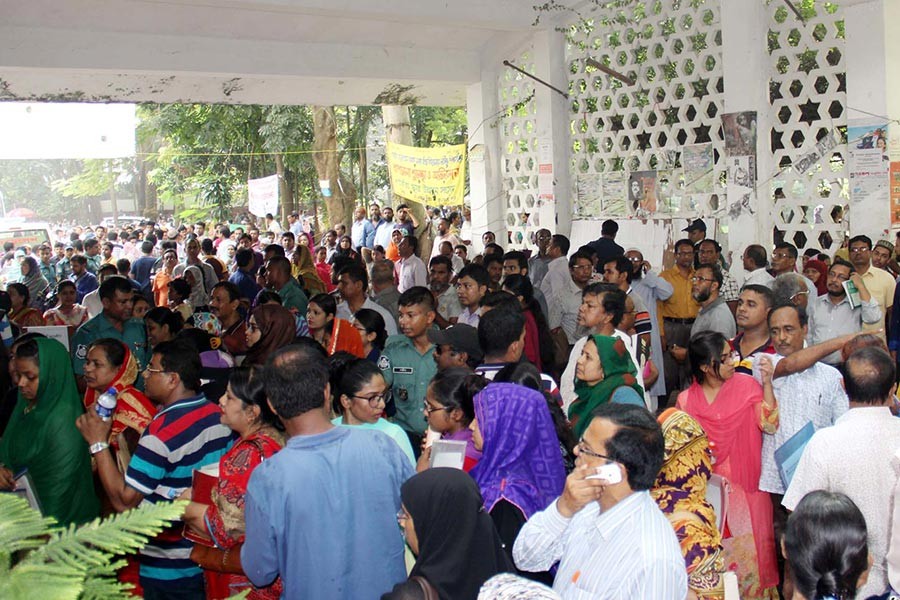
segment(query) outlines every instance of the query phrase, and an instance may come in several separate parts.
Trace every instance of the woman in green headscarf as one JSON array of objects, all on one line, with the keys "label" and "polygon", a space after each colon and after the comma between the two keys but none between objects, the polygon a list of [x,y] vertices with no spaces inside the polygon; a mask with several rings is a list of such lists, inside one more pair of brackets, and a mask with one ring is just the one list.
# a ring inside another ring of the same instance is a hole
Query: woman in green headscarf
[{"label": "woman in green headscarf", "polygon": [[643,388],[637,383],[635,366],[623,341],[617,337],[598,335],[591,335],[587,340],[576,364],[575,390],[577,398],[569,407],[568,415],[576,437],[579,440],[590,422],[590,416],[598,406],[610,402],[633,404],[645,406]]},{"label": "woman in green headscarf", "polygon": [[44,337],[25,341],[16,348],[13,360],[18,377],[18,400],[0,446],[0,487],[11,487],[13,475],[27,468],[43,512],[63,525],[84,523],[98,516],[99,504],[93,488],[89,451],[86,444],[75,426],[75,420],[84,410],[77,390],[69,354],[59,342]]}]

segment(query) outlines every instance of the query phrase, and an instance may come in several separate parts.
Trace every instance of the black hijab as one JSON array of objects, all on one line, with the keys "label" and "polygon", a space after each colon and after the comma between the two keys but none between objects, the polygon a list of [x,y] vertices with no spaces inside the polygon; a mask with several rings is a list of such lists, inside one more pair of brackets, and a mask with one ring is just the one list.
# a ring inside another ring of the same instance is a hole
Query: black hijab
[{"label": "black hijab", "polygon": [[410,576],[422,576],[439,592],[441,600],[476,600],[481,585],[488,579],[500,572],[515,572],[503,548],[492,519],[483,506],[483,501],[478,486],[470,476],[461,470],[450,468],[432,468],[416,475],[405,482],[401,488],[401,501],[412,518],[419,546],[419,554]]}]

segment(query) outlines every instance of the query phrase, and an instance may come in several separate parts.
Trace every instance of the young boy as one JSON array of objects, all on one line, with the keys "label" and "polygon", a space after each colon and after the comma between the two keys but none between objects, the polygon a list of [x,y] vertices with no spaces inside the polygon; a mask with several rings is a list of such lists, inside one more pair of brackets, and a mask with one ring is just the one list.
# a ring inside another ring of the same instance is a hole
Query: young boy
[{"label": "young boy", "polygon": [[487,291],[490,278],[487,271],[483,266],[475,264],[469,264],[459,272],[457,283],[457,292],[459,301],[463,309],[458,318],[457,322],[477,328],[480,316],[479,309],[479,303]]}]

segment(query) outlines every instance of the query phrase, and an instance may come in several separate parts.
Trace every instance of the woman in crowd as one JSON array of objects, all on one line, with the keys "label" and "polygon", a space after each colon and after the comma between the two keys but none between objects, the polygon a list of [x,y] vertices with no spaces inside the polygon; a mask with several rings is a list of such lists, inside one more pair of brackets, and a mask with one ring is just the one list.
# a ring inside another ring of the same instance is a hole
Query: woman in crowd
[{"label": "woman in crowd", "polygon": [[191,288],[189,283],[184,279],[172,279],[168,284],[168,306],[171,310],[179,313],[186,323],[191,317],[194,311],[194,307],[188,302],[191,292]]},{"label": "woman in crowd", "polygon": [[46,311],[43,316],[47,326],[68,326],[70,336],[74,334],[75,330],[89,319],[88,312],[85,307],[76,303],[77,294],[75,283],[69,280],[64,280],[57,285],[57,306]]},{"label": "woman in crowd", "polygon": [[817,295],[821,295],[827,293],[827,280],[828,266],[822,261],[815,259],[809,259],[806,263],[803,269],[803,273],[808,279],[814,283],[817,291]]},{"label": "woman in crowd", "polygon": [[351,323],[336,316],[337,305],[333,296],[326,294],[319,294],[309,299],[307,314],[307,320],[310,331],[311,337],[322,345],[330,356],[339,351],[344,351],[361,358],[365,358],[362,340],[358,331]]},{"label": "woman in crowd", "polygon": [[352,248],[352,238],[348,235],[342,235],[339,240],[336,249],[328,261],[329,265],[334,265],[339,258],[347,258],[355,261],[360,262],[359,254]]},{"label": "woman in crowd", "polygon": [[11,304],[11,308],[8,314],[8,317],[11,323],[21,328],[45,325],[41,312],[37,309],[30,306],[31,301],[29,289],[23,283],[10,283],[7,287],[7,291]]},{"label": "woman in crowd", "polygon": [[516,296],[526,321],[525,357],[541,371],[554,367],[553,345],[549,327],[545,316],[538,302],[534,297],[533,285],[527,276],[517,275],[509,275],[504,280],[502,289]]},{"label": "woman in crowd", "polygon": [[305,246],[297,245],[291,258],[292,268],[292,274],[295,278],[299,278],[301,285],[307,293],[307,297],[320,293],[326,293],[327,289],[319,274],[316,266],[313,261],[309,248]]},{"label": "woman in crowd", "polygon": [[857,597],[857,590],[865,584],[870,566],[867,539],[867,528],[864,516],[851,499],[844,494],[818,490],[803,497],[787,520],[782,547],[793,574],[795,590],[794,600],[851,600]]},{"label": "woman in crowd", "polygon": [[183,276],[185,281],[190,287],[190,293],[188,298],[188,302],[194,312],[208,310],[208,296],[205,289],[204,278],[202,270],[194,264],[185,268]]},{"label": "woman in crowd", "polygon": [[98,515],[99,504],[92,483],[90,456],[87,445],[74,425],[83,408],[77,389],[69,355],[64,346],[57,341],[46,338],[35,338],[18,345],[14,357],[20,395],[7,428],[0,444],[0,489],[10,489],[15,485],[14,475],[26,469],[33,483],[44,515],[53,517],[62,526],[88,522]]},{"label": "woman in crowd", "polygon": [[399,260],[399,245],[403,236],[403,230],[396,228],[391,233],[391,240],[386,249],[385,247],[385,257],[395,263]]},{"label": "woman in crowd", "polygon": [[318,274],[326,289],[326,293],[330,293],[335,290],[335,286],[332,282],[332,267],[327,261],[328,251],[325,247],[321,246],[316,249],[315,256],[315,267]]},{"label": "woman in crowd", "polygon": [[724,566],[720,535],[713,507],[706,501],[706,491],[711,472],[711,455],[706,434],[696,420],[684,412],[671,407],[659,416],[665,442],[664,462],[651,493],[651,495],[672,524],[684,555],[688,577],[689,597],[695,600],[710,600],[723,598],[724,584],[722,577]]},{"label": "woman in crowd", "polygon": [[156,272],[152,282],[152,289],[156,307],[165,307],[169,306],[169,284],[174,278],[174,270],[178,263],[177,258],[177,252],[173,249],[169,249],[164,252],[162,258],[162,268]]},{"label": "woman in crowd", "polygon": [[[258,294],[256,298],[256,306],[268,304],[274,304],[279,306],[283,306],[282,300],[279,294],[272,290],[263,289]],[[308,324],[306,319],[306,315],[294,312],[292,312],[295,322],[295,338],[308,337],[310,333]]]},{"label": "woman in crowd", "polygon": [[181,331],[184,326],[184,321],[180,313],[171,310],[165,307],[155,307],[147,312],[144,319],[147,330],[147,340],[151,348],[162,342],[171,341]]},{"label": "woman in crowd", "polygon": [[20,282],[27,287],[29,294],[29,306],[39,310],[43,310],[43,303],[44,297],[50,285],[46,278],[42,274],[35,258],[31,256],[26,256],[20,264],[21,275]]},{"label": "woman in crowd", "polygon": [[370,361],[356,357],[346,352],[339,352],[330,357],[329,362],[330,377],[334,411],[340,415],[331,422],[336,425],[356,426],[381,431],[395,440],[414,466],[415,464],[414,453],[408,437],[401,427],[382,418],[385,406],[390,394],[390,389],[377,366]]},{"label": "woman in crowd", "polygon": [[[487,382],[483,377],[464,367],[455,367],[438,371],[427,387],[424,410],[426,420],[431,431],[441,434],[441,439],[467,442],[463,470],[470,473],[482,456],[480,449],[476,447],[469,424],[475,419],[473,397],[484,388]],[[422,451],[417,470],[423,470],[428,467],[431,456],[431,446]]]},{"label": "woman in crowd", "polygon": [[296,322],[292,313],[280,305],[276,304],[263,304],[255,308],[251,313],[246,330],[246,337],[248,350],[243,363],[244,366],[262,366],[270,354],[276,350],[291,343],[295,337]]},{"label": "woman in crowd", "polygon": [[363,345],[363,353],[367,359],[373,362],[377,362],[387,338],[386,326],[382,315],[375,310],[363,308],[357,311],[354,316],[353,325],[359,332]]},{"label": "woman in crowd", "polygon": [[[475,447],[482,452],[482,457],[471,472],[483,495],[486,508],[493,519],[510,558],[515,540],[521,528],[531,515],[546,508],[563,490],[566,474],[553,421],[544,396],[541,392],[511,383],[491,383],[474,397],[474,419],[471,424]],[[547,573],[527,573],[526,577],[552,583],[552,577]]]},{"label": "woman in crowd", "polygon": [[[218,549],[225,551],[225,562],[229,553],[239,554],[245,536],[244,503],[250,476],[257,466],[280,450],[285,442],[283,426],[268,404],[261,375],[251,369],[240,368],[233,371],[229,378],[226,392],[218,401],[222,411],[221,422],[240,436],[231,448],[220,460],[218,482],[212,493],[212,504],[202,504],[193,500],[185,510],[184,520],[192,530],[211,538]],[[249,589],[248,598],[264,600],[279,598],[283,589],[280,579],[265,589],[254,588],[244,574],[223,573],[220,578],[226,581],[229,594],[236,594]],[[192,490],[188,490],[183,497],[190,498]]]},{"label": "woman in crowd", "polygon": [[415,475],[401,486],[402,507],[398,519],[408,546],[417,558],[408,581],[396,585],[392,591],[382,596],[382,600],[423,600],[436,597],[442,600],[475,600],[483,583],[498,573],[512,571],[513,566],[502,546],[491,519],[484,511],[484,502],[477,486],[468,475],[457,469],[435,468]]},{"label": "woman in crowd", "polygon": [[152,307],[147,299],[142,295],[135,293],[134,297],[132,313],[132,318],[142,319]]},{"label": "woman in crowd", "polygon": [[637,382],[636,369],[627,348],[622,340],[613,336],[590,335],[576,363],[575,391],[578,398],[569,406],[568,414],[576,439],[580,439],[589,423],[590,416],[598,406],[611,402],[630,404],[645,406],[643,389]]},{"label": "woman in crowd", "polygon": [[[728,512],[725,525],[731,536],[723,540],[725,569],[738,571],[742,599],[777,598],[778,573],[774,551],[773,509],[769,495],[758,489],[761,464],[762,431],[773,431],[777,423],[777,407],[765,401],[762,387],[753,377],[736,372],[732,350],[726,338],[718,332],[704,332],[695,337],[689,344],[689,360],[694,381],[690,387],[678,395],[677,407],[695,418],[706,433],[713,453],[713,471],[729,481]],[[763,379],[771,378],[771,363],[764,361],[759,364],[768,373]]]}]

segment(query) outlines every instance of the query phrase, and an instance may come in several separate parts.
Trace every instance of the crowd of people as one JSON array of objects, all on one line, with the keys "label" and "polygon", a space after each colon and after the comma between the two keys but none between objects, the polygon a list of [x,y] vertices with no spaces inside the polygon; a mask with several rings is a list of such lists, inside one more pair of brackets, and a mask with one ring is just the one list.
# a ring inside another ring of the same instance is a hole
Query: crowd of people
[{"label": "crowd of people", "polygon": [[[899,420],[896,387],[900,315],[892,313],[900,270],[892,243],[858,235],[833,256],[799,250],[788,242],[748,246],[734,266],[701,220],[693,221],[666,255],[667,268],[655,271],[640,248],[619,246],[615,221],[604,221],[599,239],[574,249],[566,236],[541,229],[526,250],[503,249],[489,230],[473,245],[469,214],[435,209],[420,223],[406,205],[384,206],[359,206],[351,224],[316,234],[298,213],[284,227],[270,214],[261,223],[59,228],[56,240],[34,247],[5,246],[0,268],[14,275],[0,295],[4,336],[0,425],[0,488],[12,489],[27,477],[45,513],[63,525],[79,524],[149,503],[188,500],[182,521],[149,542],[118,574],[145,598],[224,598],[246,589],[250,598],[430,599],[579,598],[705,599],[739,597],[749,599],[885,599],[900,586]],[[41,325],[59,326],[70,345],[44,335]],[[117,402],[109,419],[101,416],[111,394]],[[434,240],[430,254],[421,252],[420,239]]]}]

